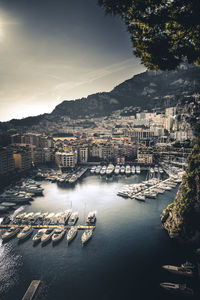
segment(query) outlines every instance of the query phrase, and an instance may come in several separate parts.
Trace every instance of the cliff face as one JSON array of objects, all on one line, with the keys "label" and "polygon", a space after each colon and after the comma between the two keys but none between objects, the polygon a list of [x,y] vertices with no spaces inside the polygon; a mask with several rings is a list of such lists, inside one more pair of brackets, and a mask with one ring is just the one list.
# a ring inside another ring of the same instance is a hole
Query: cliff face
[{"label": "cliff face", "polygon": [[188,165],[187,169],[180,186],[176,197],[174,203],[170,204],[163,212],[161,216],[161,220],[164,228],[168,231],[170,237],[185,241],[195,242],[200,236],[200,138],[198,138],[188,159]]}]

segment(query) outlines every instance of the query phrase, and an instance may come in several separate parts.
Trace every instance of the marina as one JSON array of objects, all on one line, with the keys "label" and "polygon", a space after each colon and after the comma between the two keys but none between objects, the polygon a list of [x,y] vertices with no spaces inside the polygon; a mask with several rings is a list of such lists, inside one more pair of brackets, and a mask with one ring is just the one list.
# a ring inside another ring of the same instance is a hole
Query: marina
[{"label": "marina", "polygon": [[[24,292],[24,286],[28,286],[33,278],[41,279],[42,283],[35,296],[35,300],[52,300],[57,297],[61,300],[65,300],[67,294],[72,300],[76,300],[86,295],[89,300],[95,297],[99,300],[106,296],[112,299],[121,299],[132,296],[138,298],[145,299],[147,295],[146,291],[151,292],[158,299],[168,299],[164,292],[160,287],[160,282],[170,282],[167,273],[160,266],[172,263],[171,259],[172,255],[177,264],[181,264],[189,253],[181,252],[179,247],[171,243],[162,228],[160,222],[160,213],[173,199],[177,190],[177,186],[170,190],[163,191],[157,195],[157,199],[146,198],[145,203],[128,198],[124,199],[116,195],[123,186],[133,184],[142,184],[146,179],[146,172],[141,171],[141,173],[128,176],[111,176],[107,180],[105,176],[86,176],[74,186],[63,186],[45,180],[38,182],[43,190],[43,195],[36,196],[30,205],[22,205],[10,216],[11,220],[5,219],[6,224],[0,226],[1,235],[10,228],[15,227],[18,231],[15,236],[4,243],[0,244],[0,248],[4,262],[7,267],[6,272],[0,270],[0,280],[8,283],[5,290],[0,290],[1,297],[6,300],[16,299],[22,299]],[[68,224],[62,225],[62,213],[69,211],[78,213],[79,218],[75,226],[78,231],[67,247],[67,234],[74,225],[70,226]],[[27,225],[33,228],[32,236],[19,243],[16,235]],[[45,230],[52,228],[54,232],[46,244],[42,245],[41,238]],[[67,230],[58,243],[53,242],[53,236],[59,228]],[[20,214],[26,224],[13,224]],[[41,215],[45,221],[45,224],[28,224],[40,220]],[[24,275],[24,266],[25,262],[30,271]],[[79,289],[74,289],[72,282],[76,281]],[[38,241],[34,242],[33,238],[39,232]],[[83,234],[86,230],[92,230],[89,235]],[[142,282],[145,288],[142,292],[140,288]],[[149,280],[153,276],[154,284]],[[13,286],[12,279],[17,278]],[[151,252],[151,260],[148,259]],[[113,271],[108,273],[108,269]],[[133,272],[129,273],[130,268]],[[170,299],[174,300],[173,295]]]}]

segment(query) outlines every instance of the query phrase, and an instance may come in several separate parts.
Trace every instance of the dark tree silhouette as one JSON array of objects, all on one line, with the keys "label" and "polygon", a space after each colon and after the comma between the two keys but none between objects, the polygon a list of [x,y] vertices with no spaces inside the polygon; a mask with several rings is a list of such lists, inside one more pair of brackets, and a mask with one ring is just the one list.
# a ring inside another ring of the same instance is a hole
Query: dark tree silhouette
[{"label": "dark tree silhouette", "polygon": [[196,65],[200,65],[200,0],[98,0],[100,6],[104,7],[106,13],[116,14],[120,15],[125,22],[130,33],[135,55],[141,58],[142,63],[149,69],[156,70],[170,70],[174,69],[182,62],[195,63]]}]

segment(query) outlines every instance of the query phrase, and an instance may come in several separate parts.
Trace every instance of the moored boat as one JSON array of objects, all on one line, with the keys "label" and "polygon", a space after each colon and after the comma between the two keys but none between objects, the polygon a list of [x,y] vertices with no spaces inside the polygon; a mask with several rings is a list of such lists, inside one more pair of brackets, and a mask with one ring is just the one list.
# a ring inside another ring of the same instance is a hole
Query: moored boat
[{"label": "moored boat", "polygon": [[9,228],[1,237],[3,241],[9,240],[11,238],[17,235],[20,230],[20,228],[16,227],[18,228],[14,227]]},{"label": "moored boat", "polygon": [[72,228],[68,231],[67,236],[67,243],[69,244],[75,237],[77,235],[78,229],[76,226],[72,226],[74,227],[70,227]]},{"label": "moored boat", "polygon": [[34,229],[30,226],[25,226],[27,227],[24,227],[22,231],[17,235],[17,238],[20,240],[22,240],[28,237],[32,234],[33,230]]},{"label": "moored boat", "polygon": [[43,245],[49,241],[50,241],[54,232],[54,229],[52,228],[48,228],[50,229],[47,229],[44,233],[41,238],[42,245]]},{"label": "moored boat", "polygon": [[192,289],[188,287],[187,286],[186,284],[182,284],[181,282],[181,284],[168,282],[164,282],[160,283],[160,286],[169,292],[177,294],[189,295],[193,295],[194,293]]},{"label": "moored boat", "polygon": [[86,223],[89,224],[95,224],[96,220],[96,211],[92,211],[91,213],[90,211],[86,219]]},{"label": "moored boat", "polygon": [[69,224],[70,226],[75,225],[78,219],[78,212],[73,212],[70,217],[68,222],[68,226]]},{"label": "moored boat", "polygon": [[56,229],[55,229],[53,234],[52,237],[52,242],[55,243],[59,242],[64,236],[66,232],[66,229],[64,228],[58,228]]},{"label": "moored boat", "polygon": [[35,243],[35,244],[40,242],[43,235],[46,231],[46,229],[39,229],[41,230],[37,230],[39,231],[34,235],[32,241],[33,239],[33,243]]},{"label": "moored boat", "polygon": [[93,230],[85,230],[84,233],[83,233],[81,238],[82,244],[83,245],[90,239],[91,239],[93,232]]}]

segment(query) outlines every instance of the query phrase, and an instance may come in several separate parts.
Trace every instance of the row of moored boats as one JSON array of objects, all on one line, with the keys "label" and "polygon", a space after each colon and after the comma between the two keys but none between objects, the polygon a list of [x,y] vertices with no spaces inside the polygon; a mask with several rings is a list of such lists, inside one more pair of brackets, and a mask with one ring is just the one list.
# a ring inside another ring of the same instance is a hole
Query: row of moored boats
[{"label": "row of moored boats", "polygon": [[162,181],[161,182],[159,178],[152,178],[141,183],[136,183],[122,186],[122,188],[118,191],[117,195],[120,196],[128,198],[135,199],[141,201],[145,201],[146,198],[155,198],[159,195],[157,194],[162,194],[166,191],[169,191],[174,188],[177,184],[181,182],[182,178],[178,178],[172,177]]},{"label": "row of moored boats", "polygon": [[[62,240],[67,232],[67,241],[68,244],[74,239],[78,232],[78,227],[76,226],[71,227],[68,231],[67,230],[64,226],[63,227],[51,228],[50,227],[46,229],[43,228],[38,230],[38,231],[32,238],[34,245],[40,242],[43,246],[44,245],[51,241],[54,243],[56,243]],[[17,236],[18,240],[21,241],[28,239],[32,234],[34,230],[32,226],[25,226],[21,231],[20,227],[19,227],[14,226],[10,228],[2,235],[2,239],[4,242],[9,240],[14,237]],[[89,229],[84,231],[81,237],[82,245],[86,244],[87,241],[91,238],[93,233],[93,229]]]},{"label": "row of moored boats", "polygon": [[136,174],[140,174],[141,170],[139,165],[134,166],[126,165],[118,165],[114,166],[113,164],[109,164],[108,166],[104,165],[104,166],[97,165],[99,166],[94,166],[90,169],[90,173],[93,174],[99,174],[103,176],[104,175],[111,176],[112,174],[117,175],[121,174],[121,175],[125,174],[127,175]]}]

